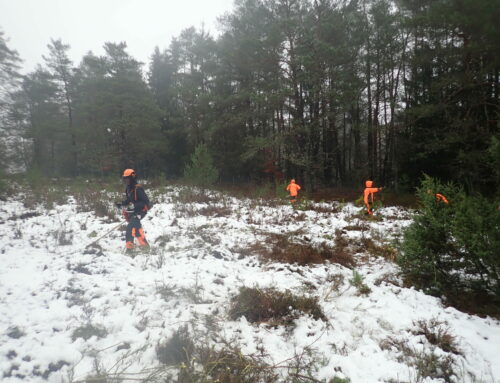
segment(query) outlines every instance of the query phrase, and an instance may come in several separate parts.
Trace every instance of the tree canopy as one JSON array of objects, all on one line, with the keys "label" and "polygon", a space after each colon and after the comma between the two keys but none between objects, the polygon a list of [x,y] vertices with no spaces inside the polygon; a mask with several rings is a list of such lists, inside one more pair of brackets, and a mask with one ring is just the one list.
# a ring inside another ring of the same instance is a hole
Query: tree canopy
[{"label": "tree canopy", "polygon": [[[203,145],[211,154],[221,180],[232,181],[265,180],[269,175],[299,178],[309,188],[357,184],[366,177],[373,177],[378,183],[399,188],[414,186],[423,173],[464,184],[468,190],[494,191],[498,186],[498,139],[500,41],[498,23],[500,8],[490,0],[349,0],[237,0],[232,12],[221,17],[221,34],[215,38],[202,29],[188,28],[173,39],[167,49],[154,49],[147,70],[127,52],[126,43],[106,43],[102,58],[89,52],[76,67],[66,56],[70,46],[56,39],[49,43],[45,64],[23,78],[22,87],[9,104],[11,113],[26,136],[31,137],[34,146],[31,164],[53,175],[104,174],[129,166],[141,168],[141,174],[163,173],[180,178],[196,147]],[[4,38],[0,36],[0,79],[12,78],[17,62],[15,53],[5,46]]]}]

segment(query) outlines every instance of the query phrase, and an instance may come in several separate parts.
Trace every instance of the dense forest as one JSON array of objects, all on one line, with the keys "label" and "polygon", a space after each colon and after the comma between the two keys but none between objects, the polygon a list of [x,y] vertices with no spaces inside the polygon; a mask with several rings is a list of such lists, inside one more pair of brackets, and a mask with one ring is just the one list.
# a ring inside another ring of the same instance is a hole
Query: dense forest
[{"label": "dense forest", "polygon": [[104,56],[87,53],[77,65],[69,59],[70,42],[51,40],[42,64],[26,75],[19,75],[21,59],[8,42],[8,31],[0,33],[0,127],[3,132],[2,163],[13,157],[27,167],[51,176],[79,176],[116,174],[125,167],[134,167],[144,176],[181,177],[191,156],[200,145],[207,147],[222,182],[280,180],[284,177],[297,177],[310,191],[317,187],[358,185],[366,177],[373,177],[378,183],[403,190],[415,185],[424,173],[442,180],[463,183],[468,190],[495,194],[500,180],[499,88],[500,50],[500,1],[496,0],[236,0],[233,11],[220,17],[220,34],[215,38],[202,29],[188,28],[166,45],[168,49],[155,48],[148,63],[140,63],[127,52],[126,42],[106,42]]}]

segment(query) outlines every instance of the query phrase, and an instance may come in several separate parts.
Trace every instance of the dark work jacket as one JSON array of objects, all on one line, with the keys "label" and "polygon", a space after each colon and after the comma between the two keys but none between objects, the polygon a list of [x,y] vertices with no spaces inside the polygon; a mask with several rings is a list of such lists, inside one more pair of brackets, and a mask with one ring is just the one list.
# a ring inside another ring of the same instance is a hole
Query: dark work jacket
[{"label": "dark work jacket", "polygon": [[140,184],[135,183],[133,184],[127,185],[125,192],[127,198],[121,204],[125,206],[130,203],[134,203],[134,211],[136,214],[139,213],[145,215],[149,208],[150,202],[143,188]]}]

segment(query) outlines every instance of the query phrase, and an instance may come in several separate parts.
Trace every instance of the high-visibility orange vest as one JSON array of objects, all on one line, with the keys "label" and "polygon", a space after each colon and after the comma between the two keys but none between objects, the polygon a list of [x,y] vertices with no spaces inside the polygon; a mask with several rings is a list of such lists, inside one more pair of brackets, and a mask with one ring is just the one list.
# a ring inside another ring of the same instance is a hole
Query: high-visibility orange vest
[{"label": "high-visibility orange vest", "polygon": [[445,196],[439,193],[436,193],[435,195],[436,199],[438,202],[442,202],[446,204],[449,204],[449,202]]},{"label": "high-visibility orange vest", "polygon": [[379,192],[381,188],[378,188],[372,187],[373,183],[374,182],[369,180],[365,182],[366,189],[365,187],[364,192],[364,200],[365,204],[370,204],[374,202],[374,193]]},{"label": "high-visibility orange vest", "polygon": [[382,189],[373,187],[373,181],[369,180],[368,179],[365,183],[364,195],[363,196],[366,208],[368,212],[371,216],[372,212],[370,206],[374,201],[374,193],[378,192]]},{"label": "high-visibility orange vest", "polygon": [[298,195],[298,191],[301,189],[300,185],[296,184],[294,179],[292,179],[290,183],[287,187],[286,190],[289,191],[290,195],[290,196],[294,197]]}]

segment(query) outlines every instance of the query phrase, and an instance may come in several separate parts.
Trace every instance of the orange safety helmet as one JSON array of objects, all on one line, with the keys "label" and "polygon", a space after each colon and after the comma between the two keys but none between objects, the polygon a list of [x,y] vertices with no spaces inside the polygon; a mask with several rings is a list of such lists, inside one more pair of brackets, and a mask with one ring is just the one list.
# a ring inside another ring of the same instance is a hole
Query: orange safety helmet
[{"label": "orange safety helmet", "polygon": [[132,169],[125,169],[123,173],[122,177],[134,177],[135,179],[136,174],[134,170]]}]

